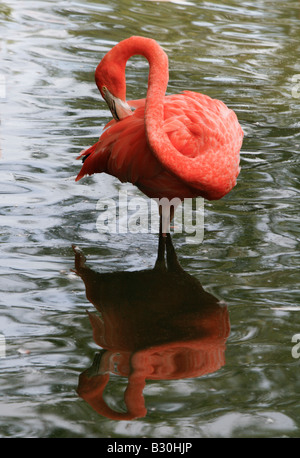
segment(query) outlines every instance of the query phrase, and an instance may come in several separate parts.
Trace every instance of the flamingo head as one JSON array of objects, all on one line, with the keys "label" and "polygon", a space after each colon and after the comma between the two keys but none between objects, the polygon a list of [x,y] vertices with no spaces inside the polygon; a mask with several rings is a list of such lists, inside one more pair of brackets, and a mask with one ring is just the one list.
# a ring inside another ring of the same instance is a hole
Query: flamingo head
[{"label": "flamingo head", "polygon": [[115,120],[118,121],[133,114],[132,110],[126,101],[126,92],[125,69],[122,65],[109,58],[109,52],[97,66],[95,74],[95,80],[98,88],[103,98],[106,102]]}]

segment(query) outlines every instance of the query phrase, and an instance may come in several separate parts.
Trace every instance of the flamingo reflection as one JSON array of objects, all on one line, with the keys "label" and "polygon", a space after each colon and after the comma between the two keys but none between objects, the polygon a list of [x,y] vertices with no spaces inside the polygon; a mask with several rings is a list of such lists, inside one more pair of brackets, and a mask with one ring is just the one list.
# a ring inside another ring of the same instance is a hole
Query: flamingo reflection
[{"label": "flamingo reflection", "polygon": [[[114,420],[129,420],[146,416],[147,412],[143,392],[147,380],[167,380],[197,377],[216,371],[225,364],[225,344],[230,331],[228,308],[212,295],[204,290],[198,280],[186,273],[179,264],[170,235],[165,237],[160,236],[157,260],[153,270],[129,272],[99,273],[86,266],[84,254],[75,245],[75,271],[81,278],[85,285],[87,298],[100,313],[88,313],[93,332],[94,341],[103,349],[95,356],[92,366],[80,375],[77,391],[80,397],[89,403],[95,411],[102,415]],[[116,412],[106,404],[103,394],[111,373],[127,377],[128,383],[124,396],[127,412]]]}]

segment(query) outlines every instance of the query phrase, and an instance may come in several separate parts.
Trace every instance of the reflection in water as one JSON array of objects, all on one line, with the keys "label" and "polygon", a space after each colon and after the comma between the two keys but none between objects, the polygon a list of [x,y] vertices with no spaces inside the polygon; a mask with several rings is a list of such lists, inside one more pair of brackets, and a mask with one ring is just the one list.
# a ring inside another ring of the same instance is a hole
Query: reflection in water
[{"label": "reflection in water", "polygon": [[[183,270],[179,263],[169,233],[166,238],[160,237],[157,260],[153,270],[129,272],[99,273],[85,266],[85,258],[82,252],[74,245],[75,259],[75,270],[85,283],[87,298],[102,315],[88,313],[92,327],[94,340],[103,350],[96,355],[92,366],[79,376],[78,394],[85,400],[100,414],[109,418],[119,420],[128,420],[145,416],[147,412],[143,395],[146,380],[166,380],[196,377],[216,371],[225,363],[224,355],[226,342],[230,329],[227,307],[210,294],[206,292],[198,281]],[[116,412],[107,405],[103,398],[103,392],[109,380],[109,373],[128,377],[128,385],[124,396],[127,412]]]}]

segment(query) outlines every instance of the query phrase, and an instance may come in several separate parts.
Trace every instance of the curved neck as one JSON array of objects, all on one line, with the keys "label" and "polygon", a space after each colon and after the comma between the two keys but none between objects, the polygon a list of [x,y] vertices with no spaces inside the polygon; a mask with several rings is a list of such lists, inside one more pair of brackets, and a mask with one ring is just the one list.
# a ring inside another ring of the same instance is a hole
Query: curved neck
[{"label": "curved neck", "polygon": [[165,94],[168,82],[168,58],[166,54],[156,41],[152,39],[137,36],[133,36],[122,41],[109,51],[106,57],[108,57],[110,62],[117,62],[122,72],[119,76],[119,78],[124,78],[125,82],[125,69],[127,61],[134,55],[142,55],[148,60],[150,68],[149,72],[147,98],[155,96],[161,98],[163,103],[163,98]]},{"label": "curved neck", "polygon": [[119,70],[119,79],[123,78],[123,89],[121,97],[125,102],[126,94],[125,69],[127,61],[134,55],[142,55],[148,60],[149,66],[148,86],[145,107],[145,130],[149,146],[155,155],[159,158],[162,147],[166,153],[166,148],[170,148],[170,153],[179,154],[170,142],[168,137],[162,128],[164,117],[164,99],[168,83],[169,76],[168,65],[168,58],[166,54],[156,41],[152,39],[137,36],[133,36],[117,44],[106,56],[108,60],[106,63],[109,67],[112,63],[118,62]]},{"label": "curved neck", "polygon": [[103,75],[109,75],[110,83],[112,85],[112,74],[115,74],[114,83],[117,79],[117,83],[111,92],[116,96],[125,102],[126,96],[126,87],[125,70],[127,61],[134,55],[142,55],[148,60],[149,66],[148,86],[146,99],[145,112],[145,128],[150,148],[153,149],[151,142],[151,130],[161,128],[164,116],[164,98],[168,83],[169,74],[168,69],[168,58],[166,54],[155,40],[143,37],[133,36],[120,42],[110,50],[102,60],[96,70],[96,82],[100,91],[102,86]]}]

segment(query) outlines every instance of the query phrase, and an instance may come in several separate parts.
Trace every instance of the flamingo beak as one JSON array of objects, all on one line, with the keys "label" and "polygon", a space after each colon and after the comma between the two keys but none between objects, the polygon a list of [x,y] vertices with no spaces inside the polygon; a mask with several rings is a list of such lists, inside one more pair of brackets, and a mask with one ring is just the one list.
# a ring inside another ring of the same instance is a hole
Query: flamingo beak
[{"label": "flamingo beak", "polygon": [[102,93],[103,97],[107,104],[112,114],[112,115],[116,121],[119,121],[133,114],[133,112],[131,108],[127,103],[111,94],[109,90],[105,87],[102,88]]}]

